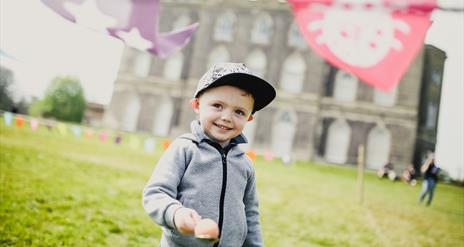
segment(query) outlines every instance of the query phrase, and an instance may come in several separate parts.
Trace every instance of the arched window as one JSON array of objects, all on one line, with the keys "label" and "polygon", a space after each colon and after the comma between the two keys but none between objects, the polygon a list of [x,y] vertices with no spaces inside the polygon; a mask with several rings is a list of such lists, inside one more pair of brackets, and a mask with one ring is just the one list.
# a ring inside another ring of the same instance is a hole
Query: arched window
[{"label": "arched window", "polygon": [[297,93],[302,91],[304,79],[305,78],[306,66],[305,62],[301,55],[296,52],[288,57],[285,61],[283,65],[283,69],[280,82],[280,88],[288,92]]},{"label": "arched window", "polygon": [[358,82],[357,78],[353,75],[349,73],[342,70],[338,70],[337,75],[336,73],[335,80],[334,97],[336,100],[343,101],[355,101],[356,99],[357,88],[358,86]]},{"label": "arched window", "polygon": [[369,132],[367,140],[366,149],[366,167],[373,169],[378,169],[384,165],[389,159],[390,152],[391,136],[390,132],[387,128],[383,127],[376,126]]},{"label": "arched window", "polygon": [[230,61],[230,56],[228,51],[224,46],[221,46],[214,48],[210,54],[208,60],[208,64],[207,69],[208,69],[213,65],[217,63],[228,62]]},{"label": "arched window", "polygon": [[241,145],[242,149],[246,151],[246,150],[250,149],[253,145],[254,138],[256,130],[256,125],[258,120],[257,117],[258,117],[256,112],[254,115],[254,119],[246,124],[244,129],[243,129],[242,133],[246,138],[248,142],[245,144],[243,144]]},{"label": "arched window", "polygon": [[325,150],[325,159],[329,162],[340,164],[344,164],[347,160],[348,151],[351,135],[351,130],[349,125],[343,120],[337,120],[331,124],[328,130],[328,133]]},{"label": "arched window", "polygon": [[164,66],[164,68],[163,75],[166,79],[175,81],[180,79],[183,65],[183,54],[179,51],[169,57],[166,62]]},{"label": "arched window", "polygon": [[141,53],[138,53],[135,59],[134,68],[134,74],[139,77],[146,77],[149,75],[151,64],[151,56],[149,53],[145,53],[139,52]]},{"label": "arched window", "polygon": [[245,61],[246,64],[255,75],[262,77],[264,77],[266,73],[267,60],[265,55],[262,51],[258,50],[255,50],[249,54]]},{"label": "arched window", "polygon": [[171,120],[174,112],[174,106],[171,98],[167,97],[164,97],[161,101],[156,110],[153,125],[153,134],[161,136],[167,136],[169,133],[171,124]]},{"label": "arched window", "polygon": [[271,17],[267,14],[261,14],[256,20],[253,25],[252,31],[251,34],[251,42],[258,44],[265,44],[263,45],[269,44],[273,33],[273,22]]},{"label": "arched window", "polygon": [[276,115],[272,132],[272,150],[275,156],[280,157],[287,155],[291,155],[291,151],[293,146],[294,135],[296,131],[297,121],[297,116],[295,112],[291,111],[279,111]]},{"label": "arched window", "polygon": [[305,48],[308,46],[303,36],[302,36],[298,27],[295,23],[296,22],[292,22],[288,34],[288,45],[291,47],[301,48]]},{"label": "arched window", "polygon": [[224,41],[229,42],[233,40],[233,37],[234,25],[236,21],[236,16],[231,12],[227,12],[224,14],[219,16],[217,20],[215,25],[213,38],[218,41]]},{"label": "arched window", "polygon": [[141,104],[139,99],[137,95],[135,93],[131,93],[127,99],[125,106],[124,113],[121,123],[121,129],[127,131],[135,131],[137,127],[137,125],[139,114],[141,108]]},{"label": "arched window", "polygon": [[177,30],[185,27],[191,24],[191,20],[190,19],[187,15],[183,15],[176,20],[173,25],[173,30]]},{"label": "arched window", "polygon": [[395,86],[395,87],[391,89],[392,90],[388,92],[382,91],[378,89],[374,89],[374,103],[384,106],[394,106],[396,102],[397,90],[397,86]]}]

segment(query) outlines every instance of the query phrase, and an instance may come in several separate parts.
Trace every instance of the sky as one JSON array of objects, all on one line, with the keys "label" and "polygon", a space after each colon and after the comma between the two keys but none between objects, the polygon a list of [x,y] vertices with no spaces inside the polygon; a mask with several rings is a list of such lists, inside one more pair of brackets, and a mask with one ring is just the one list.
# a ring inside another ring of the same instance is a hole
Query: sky
[{"label": "sky", "polygon": [[1,57],[0,63],[15,70],[15,81],[13,88],[17,98],[35,96],[40,98],[51,80],[57,76],[70,75],[78,77],[82,83],[87,101],[105,104],[109,103],[120,62],[123,48],[122,42],[117,39],[74,24],[59,16],[43,5],[40,1],[20,0],[1,0],[0,5],[0,49],[14,59],[9,59],[5,57]]},{"label": "sky", "polygon": [[[113,86],[120,63],[123,47],[122,42],[112,37],[101,34],[67,21],[46,7],[38,0],[34,1],[26,0],[0,0],[0,49],[9,56],[0,55],[0,64],[10,68],[15,71],[15,82],[13,86],[16,98],[35,96],[40,98],[47,87],[52,78],[61,75],[74,75],[80,79],[88,101],[106,105],[110,103]],[[436,153],[437,161],[460,178],[464,179],[464,72],[462,68],[464,64],[464,12],[454,12],[435,10],[432,16],[433,23],[427,34],[425,42],[433,45],[445,51],[447,55],[443,80],[441,104],[440,110]],[[464,9],[464,0],[438,0],[439,5],[445,7],[452,7]]]}]

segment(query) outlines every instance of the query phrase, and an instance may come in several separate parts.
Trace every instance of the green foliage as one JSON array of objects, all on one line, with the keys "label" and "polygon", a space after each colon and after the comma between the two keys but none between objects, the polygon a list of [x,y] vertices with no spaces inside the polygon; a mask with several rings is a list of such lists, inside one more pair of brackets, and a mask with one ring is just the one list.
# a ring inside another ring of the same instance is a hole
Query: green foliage
[{"label": "green foliage", "polygon": [[8,111],[12,110],[14,106],[14,102],[11,96],[11,92],[9,90],[10,85],[12,84],[14,79],[13,72],[10,70],[6,68],[0,66],[0,109]]},{"label": "green foliage", "polygon": [[48,118],[54,118],[60,120],[74,122],[81,122],[86,107],[86,103],[83,90],[78,79],[70,77],[57,77],[52,81],[45,94],[44,99],[36,102],[30,107],[30,113],[34,116],[40,116]]},{"label": "green foliage", "polygon": [[[0,120],[0,233],[0,246],[158,246],[162,229],[151,221],[141,206],[141,193],[162,150],[153,155],[132,149],[127,145],[120,145],[70,136],[59,136],[56,131],[49,131],[42,125],[37,132],[25,128],[5,127]],[[374,172],[365,172],[365,202],[361,206],[357,201],[356,168],[306,163],[297,163],[286,167],[277,161],[268,162],[258,158],[255,164],[260,201],[261,223],[266,246],[290,246],[294,247],[321,246],[461,246],[464,241],[464,188],[439,183],[435,192],[435,199],[430,207],[418,205],[417,200],[421,185],[413,187],[400,182],[378,179]]]}]

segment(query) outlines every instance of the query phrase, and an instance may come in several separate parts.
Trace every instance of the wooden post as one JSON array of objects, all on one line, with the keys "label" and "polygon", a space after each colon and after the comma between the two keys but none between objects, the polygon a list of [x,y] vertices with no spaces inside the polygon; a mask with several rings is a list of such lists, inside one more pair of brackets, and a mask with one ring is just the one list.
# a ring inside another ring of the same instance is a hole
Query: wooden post
[{"label": "wooden post", "polygon": [[365,155],[365,151],[364,146],[362,143],[358,148],[358,174],[357,178],[358,192],[358,199],[360,204],[362,204],[364,199],[364,171]]}]

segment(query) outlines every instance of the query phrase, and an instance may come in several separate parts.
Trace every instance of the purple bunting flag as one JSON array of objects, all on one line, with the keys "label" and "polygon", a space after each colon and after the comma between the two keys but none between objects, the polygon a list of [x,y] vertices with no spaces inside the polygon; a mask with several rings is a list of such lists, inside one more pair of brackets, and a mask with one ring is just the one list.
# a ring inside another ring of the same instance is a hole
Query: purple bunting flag
[{"label": "purple bunting flag", "polygon": [[195,23],[181,29],[167,33],[159,33],[160,0],[120,0],[116,1],[108,0],[41,0],[44,4],[63,17],[70,21],[101,32],[104,32],[121,40],[129,46],[140,50],[147,51],[162,58],[166,57],[185,46],[197,28],[199,23]]}]

